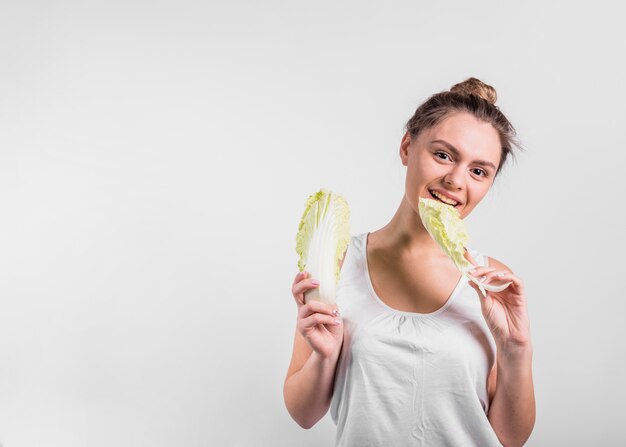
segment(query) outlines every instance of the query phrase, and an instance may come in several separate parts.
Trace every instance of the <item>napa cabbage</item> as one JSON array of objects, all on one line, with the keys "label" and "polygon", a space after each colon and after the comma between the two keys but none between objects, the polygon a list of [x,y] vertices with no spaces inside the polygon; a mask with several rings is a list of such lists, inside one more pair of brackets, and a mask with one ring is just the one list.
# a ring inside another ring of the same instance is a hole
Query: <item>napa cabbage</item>
[{"label": "napa cabbage", "polygon": [[296,237],[296,251],[299,256],[298,265],[299,271],[307,271],[311,277],[320,280],[320,286],[305,292],[305,302],[312,299],[329,304],[335,303],[336,287],[340,277],[340,264],[351,238],[349,221],[350,217],[350,211],[346,201],[342,196],[323,188],[308,197],[299,225]]}]

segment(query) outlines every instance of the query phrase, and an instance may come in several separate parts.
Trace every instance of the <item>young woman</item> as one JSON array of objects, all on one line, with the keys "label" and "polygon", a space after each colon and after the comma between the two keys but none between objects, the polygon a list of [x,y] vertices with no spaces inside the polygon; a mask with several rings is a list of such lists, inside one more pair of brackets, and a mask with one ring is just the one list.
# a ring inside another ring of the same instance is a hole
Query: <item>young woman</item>
[{"label": "young woman", "polygon": [[485,283],[512,282],[504,291],[483,296],[475,284],[465,279],[424,228],[417,211],[420,197],[443,201],[455,207],[464,219],[487,193],[516,142],[514,128],[495,105],[496,90],[472,77],[447,91],[433,95],[417,109],[400,144],[400,158],[407,171],[404,196],[392,220],[378,231],[353,236],[344,256],[335,306],[314,301],[304,304],[304,292],[319,285],[305,272],[297,275],[291,288],[298,310],[293,354],[284,385],[284,398],[289,413],[301,427],[310,428],[330,410],[337,427],[336,446],[522,446],[535,426],[535,404],[531,366],[532,348],[523,281],[504,264],[467,246],[467,256],[476,267],[473,274]]}]

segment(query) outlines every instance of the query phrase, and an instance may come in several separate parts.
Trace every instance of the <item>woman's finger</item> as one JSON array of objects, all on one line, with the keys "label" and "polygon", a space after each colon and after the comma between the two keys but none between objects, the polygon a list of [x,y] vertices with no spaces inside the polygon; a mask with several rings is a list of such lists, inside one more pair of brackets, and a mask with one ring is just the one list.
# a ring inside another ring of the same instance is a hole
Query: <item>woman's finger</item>
[{"label": "woman's finger", "polygon": [[483,276],[487,278],[483,282],[489,281],[495,279],[502,278],[505,276],[510,273],[511,272],[509,272],[505,270],[493,270],[495,271],[488,272],[483,275]]},{"label": "woman's finger", "polygon": [[304,279],[297,283],[292,287],[292,293],[295,295],[303,294],[306,291],[314,288],[319,287],[319,281],[316,285],[316,280],[312,278],[307,278],[309,279]]},{"label": "woman's finger", "polygon": [[305,302],[304,296],[304,292],[296,292],[295,289],[296,285],[304,278],[306,278],[307,274],[306,270],[301,272],[298,272],[295,276],[291,291],[292,291],[292,294],[298,305],[303,305]]},{"label": "woman's finger", "polygon": [[294,286],[303,279],[307,278],[308,272],[304,271],[301,271],[296,274],[294,281],[292,285],[293,286]]},{"label": "woman's finger", "polygon": [[[511,288],[516,295],[524,295],[524,290],[522,280],[517,276],[511,272],[506,270],[495,270],[487,273],[477,279],[484,285],[485,289],[490,286],[498,287],[499,286],[503,286],[508,283],[508,285],[504,290]],[[502,290],[493,290],[490,292],[498,293],[502,292]]]},{"label": "woman's finger", "polygon": [[496,269],[495,267],[481,266],[477,266],[471,271],[467,273],[472,276],[478,278],[482,281],[482,277],[486,276],[489,272],[495,271]]},{"label": "woman's finger", "polygon": [[310,329],[320,324],[325,325],[335,326],[341,324],[341,319],[338,317],[323,314],[319,313],[314,313],[306,318],[302,319],[298,322],[298,325],[301,330],[305,330]]},{"label": "woman's finger", "polygon": [[305,299],[304,294],[307,290],[320,286],[317,284],[313,284],[313,280],[308,277],[309,273],[305,271],[298,273],[295,278],[294,282],[292,286],[292,295],[299,305],[305,305]]},{"label": "woman's finger", "polygon": [[513,286],[517,287],[519,290],[523,286],[521,278],[509,271],[503,270],[499,270],[501,271],[496,271],[489,273],[484,276],[488,277],[482,282],[498,281],[496,282],[511,282]]},{"label": "woman's finger", "polygon": [[304,319],[308,317],[313,314],[318,313],[327,315],[332,316],[337,316],[339,311],[335,312],[336,306],[328,304],[315,300],[311,300],[306,304],[301,307],[298,312],[298,319]]}]

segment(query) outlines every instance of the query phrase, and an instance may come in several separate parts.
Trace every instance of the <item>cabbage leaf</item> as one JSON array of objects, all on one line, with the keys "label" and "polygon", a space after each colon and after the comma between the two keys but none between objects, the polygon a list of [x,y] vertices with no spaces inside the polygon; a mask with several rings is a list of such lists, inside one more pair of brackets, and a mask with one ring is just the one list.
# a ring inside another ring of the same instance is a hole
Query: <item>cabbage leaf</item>
[{"label": "cabbage leaf", "polygon": [[451,259],[462,274],[469,279],[478,285],[484,296],[486,290],[497,292],[504,290],[511,282],[500,285],[485,284],[468,274],[474,267],[465,256],[465,251],[469,241],[469,237],[463,220],[461,219],[457,209],[452,206],[439,201],[420,197],[418,205],[419,214],[424,226],[430,235],[437,243],[440,247]]},{"label": "cabbage leaf", "polygon": [[323,188],[307,199],[296,237],[296,251],[299,256],[298,265],[299,271],[307,271],[311,277],[320,280],[320,286],[305,292],[305,303],[312,298],[329,304],[335,303],[336,287],[340,277],[340,264],[351,238],[349,221],[350,217],[350,211],[346,200],[341,196]]}]

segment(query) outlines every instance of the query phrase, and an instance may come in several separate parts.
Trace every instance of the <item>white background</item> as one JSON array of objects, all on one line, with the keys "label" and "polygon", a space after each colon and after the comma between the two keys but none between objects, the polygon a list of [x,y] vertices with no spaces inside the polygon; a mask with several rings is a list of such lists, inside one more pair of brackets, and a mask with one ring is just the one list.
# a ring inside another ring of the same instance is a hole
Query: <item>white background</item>
[{"label": "white background", "polygon": [[498,89],[498,105],[515,125],[526,151],[507,166],[484,201],[467,220],[474,247],[508,264],[526,282],[533,334],[537,421],[529,446],[625,445],[625,370],[624,215],[625,121],[624,8],[617,2],[403,2],[171,1],[1,1],[0,6],[0,443],[4,446],[332,446],[335,429],[329,414],[308,432],[297,426],[284,408],[282,387],[291,354],[296,314],[290,288],[296,271],[295,234],[306,197],[324,186],[344,196],[352,207],[352,234],[377,230],[390,220],[404,193],[405,170],[397,154],[404,125],[419,104],[429,96],[473,75]]}]

